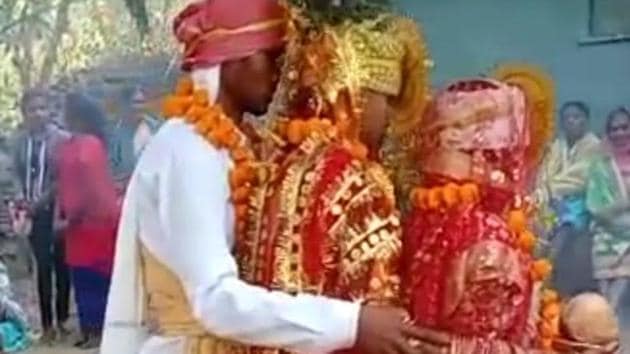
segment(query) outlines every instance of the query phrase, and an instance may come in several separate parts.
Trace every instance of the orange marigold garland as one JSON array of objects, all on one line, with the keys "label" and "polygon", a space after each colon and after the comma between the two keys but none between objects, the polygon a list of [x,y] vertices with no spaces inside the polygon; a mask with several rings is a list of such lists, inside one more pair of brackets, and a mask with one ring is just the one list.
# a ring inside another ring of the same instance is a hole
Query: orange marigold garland
[{"label": "orange marigold garland", "polygon": [[185,77],[178,82],[174,94],[165,98],[163,102],[163,115],[168,118],[181,118],[194,126],[197,132],[203,136],[206,140],[218,149],[227,149],[234,163],[229,173],[229,181],[231,192],[231,198],[235,208],[236,220],[236,230],[238,235],[244,228],[250,192],[257,180],[258,175],[253,153],[250,149],[245,138],[236,125],[222,110],[220,106],[210,104],[208,93],[203,90],[195,90],[192,80]]},{"label": "orange marigold garland", "polygon": [[468,183],[459,185],[454,183],[450,183],[443,186],[428,188],[415,188],[411,194],[411,201],[413,206],[422,210],[438,210],[442,208],[450,208],[456,205],[470,205],[478,202],[480,197],[479,187],[473,183]]},{"label": "orange marigold garland", "polygon": [[[556,291],[549,289],[542,290],[542,292],[538,324],[539,345],[546,351],[551,351],[553,348],[553,342],[558,337],[560,330],[560,314],[561,310],[560,299]],[[516,246],[522,251],[527,254],[533,255],[538,240],[534,233],[528,230],[527,224],[528,214],[532,211],[525,208],[519,208],[509,211],[507,219],[509,228],[516,236]],[[546,281],[552,272],[553,267],[549,259],[544,258],[532,261],[530,268],[530,274],[533,282],[538,283]]]},{"label": "orange marigold garland", "polygon": [[538,330],[540,338],[540,344],[545,351],[552,351],[555,339],[559,337],[560,333],[561,302],[558,293],[550,289],[545,289],[542,294],[541,305],[539,316]]},{"label": "orange marigold garland", "polygon": [[279,135],[283,137],[289,143],[295,146],[299,145],[306,140],[312,137],[319,136],[332,140],[336,139],[340,139],[343,145],[350,153],[353,157],[362,160],[366,160],[368,153],[367,147],[359,141],[347,139],[342,139],[339,128],[331,120],[323,118],[292,118],[289,120],[280,120],[277,125],[276,129]]}]

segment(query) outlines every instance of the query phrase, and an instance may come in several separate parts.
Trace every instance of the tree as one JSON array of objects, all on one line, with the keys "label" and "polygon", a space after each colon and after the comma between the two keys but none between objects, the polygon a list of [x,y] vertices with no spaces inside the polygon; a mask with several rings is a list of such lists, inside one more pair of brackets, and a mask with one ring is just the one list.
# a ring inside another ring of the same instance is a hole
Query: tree
[{"label": "tree", "polygon": [[131,54],[155,54],[161,52],[167,53],[174,49],[170,27],[170,20],[175,11],[183,4],[184,0],[148,0],[144,8],[150,25],[143,29],[134,25],[138,12],[134,9],[133,16],[125,16],[129,5],[127,0],[0,0],[0,50],[3,54],[0,58],[0,127],[13,126],[18,118],[17,101],[23,90],[38,84],[47,84],[62,76],[71,75],[97,65],[103,60]]}]

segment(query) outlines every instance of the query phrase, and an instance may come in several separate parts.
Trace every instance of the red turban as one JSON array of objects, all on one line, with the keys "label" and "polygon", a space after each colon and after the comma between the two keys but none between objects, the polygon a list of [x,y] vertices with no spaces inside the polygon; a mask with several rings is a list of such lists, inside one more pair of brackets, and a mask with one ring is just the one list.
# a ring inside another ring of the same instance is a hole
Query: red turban
[{"label": "red turban", "polygon": [[206,0],[188,6],[174,19],[174,30],[177,40],[184,45],[183,70],[188,71],[199,68],[210,67],[226,61],[244,58],[258,51],[276,48],[283,44],[286,25],[286,18],[284,9],[274,0]]}]

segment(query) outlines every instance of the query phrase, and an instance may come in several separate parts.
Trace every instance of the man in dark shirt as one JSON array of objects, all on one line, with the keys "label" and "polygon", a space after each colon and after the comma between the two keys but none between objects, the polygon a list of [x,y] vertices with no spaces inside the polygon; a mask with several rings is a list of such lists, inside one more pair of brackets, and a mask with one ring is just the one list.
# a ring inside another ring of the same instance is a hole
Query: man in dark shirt
[{"label": "man in dark shirt", "polygon": [[[55,210],[53,171],[53,154],[56,144],[65,137],[62,131],[51,120],[53,108],[47,91],[40,89],[31,89],[24,94],[21,101],[21,108],[24,119],[22,127],[15,142],[15,165],[25,201],[29,208],[32,221],[32,229],[30,238],[37,265],[37,278],[43,333],[42,342],[52,342],[56,334],[53,319],[53,310],[52,306],[53,296],[56,295],[56,324],[60,334],[65,334],[64,324],[68,318],[69,294],[70,284],[68,270],[65,264],[64,251],[62,240],[54,235],[53,226]],[[55,291],[53,291],[53,279],[55,279]]]}]

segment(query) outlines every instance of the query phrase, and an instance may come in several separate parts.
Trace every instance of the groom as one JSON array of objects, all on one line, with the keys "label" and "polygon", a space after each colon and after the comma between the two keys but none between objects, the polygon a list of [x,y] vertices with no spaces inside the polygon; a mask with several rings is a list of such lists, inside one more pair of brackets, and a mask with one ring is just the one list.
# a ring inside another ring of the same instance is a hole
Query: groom
[{"label": "groom", "polygon": [[[416,339],[422,343],[423,351],[441,347],[447,340],[440,335],[417,329],[404,321],[405,314],[401,309],[365,306],[355,303],[308,295],[292,296],[249,285],[238,279],[237,267],[231,252],[233,241],[233,207],[229,198],[228,172],[232,162],[227,153],[214,147],[182,119],[174,119],[165,124],[146,148],[128,187],[119,234],[101,354],[188,354],[227,353],[212,344],[216,337],[245,344],[286,349],[294,352],[325,353],[354,346],[364,353],[421,353],[420,349],[409,346],[408,339]],[[238,122],[245,112],[256,114],[264,113],[275,89],[278,56],[282,53],[285,23],[283,10],[273,0],[213,0],[190,5],[175,20],[175,34],[184,47],[183,70],[189,71],[197,89],[205,89],[226,114]]]}]

